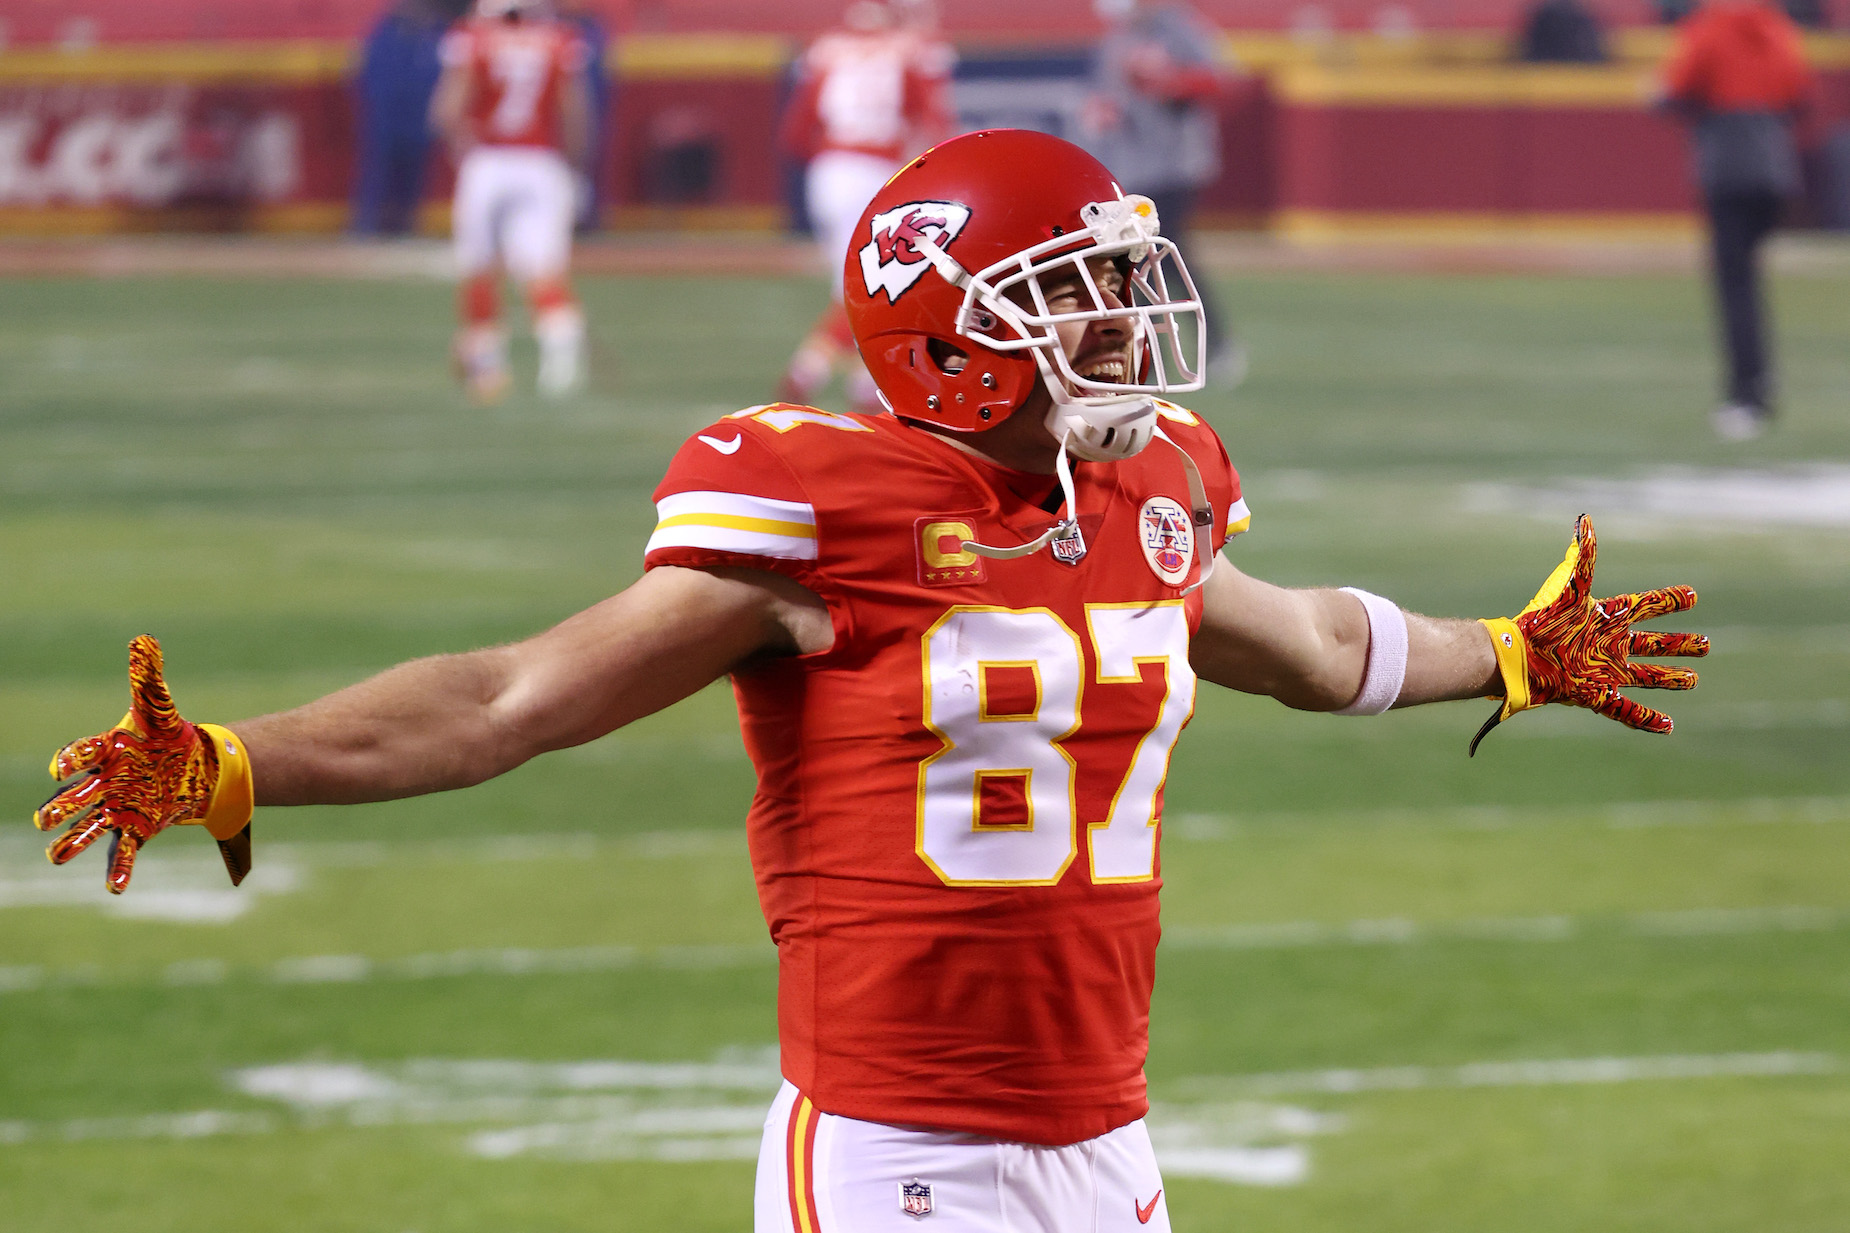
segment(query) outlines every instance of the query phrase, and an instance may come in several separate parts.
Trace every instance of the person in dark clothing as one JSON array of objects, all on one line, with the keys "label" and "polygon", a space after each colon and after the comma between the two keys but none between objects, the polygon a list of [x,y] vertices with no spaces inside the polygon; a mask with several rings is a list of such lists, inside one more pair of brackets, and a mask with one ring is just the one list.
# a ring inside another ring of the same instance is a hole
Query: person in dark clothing
[{"label": "person in dark clothing", "polygon": [[359,113],[359,156],[352,210],[352,231],[365,235],[397,235],[411,231],[422,196],[431,140],[427,117],[430,98],[439,74],[437,47],[442,34],[452,16],[438,0],[399,0],[378,21],[365,42],[355,87]]},{"label": "person in dark clothing", "polygon": [[1519,57],[1524,62],[1600,63],[1609,59],[1597,18],[1578,0],[1542,0],[1531,8],[1522,36]]},{"label": "person in dark clothing", "polygon": [[612,115],[613,82],[608,68],[610,39],[603,21],[590,5],[579,0],[562,0],[557,7],[560,18],[573,28],[590,53],[587,80],[590,92],[590,122],[585,163],[578,196],[575,229],[581,233],[596,231],[601,225],[603,206],[603,176]]},{"label": "person in dark clothing", "polygon": [[[1126,192],[1148,196],[1155,206],[1162,229],[1185,253],[1192,250],[1192,220],[1200,191],[1221,175],[1218,98],[1225,84],[1217,31],[1183,3],[1140,4],[1138,0],[1094,0],[1094,11],[1107,27],[1095,55],[1084,144],[1111,170]],[[1238,385],[1247,370],[1244,346],[1226,329],[1227,316],[1216,303],[1205,278],[1197,284],[1206,312],[1208,378],[1223,389]]]},{"label": "person in dark clothing", "polygon": [[1773,383],[1765,331],[1759,264],[1760,246],[1774,228],[1785,200],[1799,192],[1800,180],[1794,125],[1814,86],[1794,24],[1769,0],[1710,0],[1683,24],[1665,76],[1665,103],[1692,123],[1697,177],[1709,218],[1714,276],[1729,371],[1725,400],[1712,419],[1717,434],[1728,440],[1746,440],[1763,432],[1773,413]]}]

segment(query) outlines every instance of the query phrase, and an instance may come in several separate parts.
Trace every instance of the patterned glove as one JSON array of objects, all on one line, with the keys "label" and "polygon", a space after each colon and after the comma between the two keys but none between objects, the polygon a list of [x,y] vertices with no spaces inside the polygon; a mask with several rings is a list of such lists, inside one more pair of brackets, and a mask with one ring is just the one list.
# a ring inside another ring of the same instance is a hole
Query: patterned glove
[{"label": "patterned glove", "polygon": [[200,824],[217,839],[233,885],[239,884],[252,865],[249,828],[254,798],[250,764],[241,740],[222,726],[190,724],[179,716],[162,678],[162,652],[155,638],[142,634],[130,642],[131,710],[115,728],[64,747],[51,761],[51,775],[58,780],[84,777],[59,791],[34,813],[34,825],[48,832],[70,821],[71,826],[47,847],[51,862],[64,865],[106,832],[112,836],[106,886],[117,895],[127,889],[137,851],[154,835],[174,824]]},{"label": "patterned glove", "polygon": [[1585,707],[1634,728],[1663,735],[1673,731],[1672,718],[1618,693],[1625,686],[1686,690],[1697,686],[1697,672],[1687,668],[1631,662],[1630,656],[1706,656],[1709,639],[1701,634],[1633,630],[1633,623],[1692,608],[1698,599],[1692,587],[1676,586],[1601,600],[1590,598],[1597,549],[1592,521],[1584,514],[1577,520],[1575,538],[1565,557],[1518,616],[1481,621],[1491,635],[1504,688],[1502,707],[1482,726],[1470,744],[1470,754],[1496,724],[1525,709],[1556,702]]}]

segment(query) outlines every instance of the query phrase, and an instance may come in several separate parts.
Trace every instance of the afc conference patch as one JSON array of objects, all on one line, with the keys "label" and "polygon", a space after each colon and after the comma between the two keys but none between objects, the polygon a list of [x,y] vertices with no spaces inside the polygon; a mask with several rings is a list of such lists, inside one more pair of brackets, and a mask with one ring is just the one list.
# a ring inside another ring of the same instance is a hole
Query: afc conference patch
[{"label": "afc conference patch", "polygon": [[919,1218],[929,1215],[933,1210],[933,1192],[931,1184],[920,1181],[916,1178],[898,1183],[902,1210],[908,1215]]},{"label": "afc conference patch", "polygon": [[1190,514],[1179,502],[1167,497],[1155,496],[1143,503],[1139,519],[1140,546],[1151,569],[1162,582],[1174,586],[1180,586],[1188,574],[1193,555],[1194,528]]}]

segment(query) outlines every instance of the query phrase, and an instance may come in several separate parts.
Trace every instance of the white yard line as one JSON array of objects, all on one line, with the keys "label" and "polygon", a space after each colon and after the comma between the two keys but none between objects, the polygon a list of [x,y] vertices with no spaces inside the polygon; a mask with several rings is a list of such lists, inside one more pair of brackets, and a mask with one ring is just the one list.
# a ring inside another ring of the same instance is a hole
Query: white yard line
[{"label": "white yard line", "polygon": [[1460,505],[1469,512],[1512,514],[1557,520],[1587,509],[1629,532],[1698,535],[1709,540],[1719,534],[1759,532],[1769,528],[1795,527],[1828,530],[1850,529],[1850,466],[1835,462],[1815,462],[1756,468],[1663,467],[1624,477],[1559,477],[1532,484],[1493,482],[1464,485]]},{"label": "white yard line", "polygon": [[1242,814],[1188,812],[1175,814],[1163,820],[1167,839],[1188,842],[1209,842],[1237,838],[1246,829],[1369,828],[1402,827],[1436,830],[1497,830],[1590,822],[1614,829],[1729,825],[1828,824],[1850,822],[1850,796],[1796,796],[1705,800],[1660,799],[1548,806],[1479,805],[1307,811],[1258,811]]},{"label": "white yard line", "polygon": [[1164,1089],[1205,1097],[1272,1096],[1291,1094],[1345,1094],[1380,1091],[1614,1084],[1623,1082],[1837,1074],[1843,1072],[1842,1060],[1828,1053],[1781,1051],[1776,1052],[1489,1061],[1453,1066],[1415,1066],[1266,1073],[1235,1076],[1198,1076],[1163,1084]]},{"label": "white yard line", "polygon": [[1403,945],[1447,941],[1560,942],[1591,933],[1611,931],[1649,937],[1680,937],[1828,931],[1850,927],[1850,908],[1784,906],[1649,912],[1620,915],[1497,917],[1420,923],[1406,918],[1383,918],[1336,922],[1306,921],[1201,926],[1175,925],[1164,928],[1163,945],[1181,949],[1271,950],[1302,947]]},{"label": "white yard line", "polygon": [[[712,970],[770,966],[777,957],[769,942],[729,945],[638,947],[617,945],[562,948],[496,948],[427,953],[391,958],[346,954],[295,957],[255,967],[237,967],[217,958],[184,959],[143,971],[106,971],[94,963],[61,968],[33,965],[0,967],[0,995],[81,987],[159,984],[177,987],[252,981],[286,985],[375,983],[470,977],[514,977],[600,973],[631,970]],[[1530,943],[1562,942],[1604,931],[1648,937],[1684,937],[1832,931],[1850,927],[1850,908],[1789,905],[1785,906],[1658,911],[1620,915],[1494,917],[1422,922],[1400,917],[1331,922],[1310,920],[1203,925],[1171,925],[1164,930],[1163,945],[1172,950],[1263,950],[1343,946],[1399,946],[1458,941]]]},{"label": "white yard line", "polygon": [[185,959],[139,972],[106,971],[93,964],[62,968],[33,965],[0,967],[0,994],[75,987],[156,983],[174,986],[213,985],[242,979],[280,984],[347,984],[480,976],[526,976],[595,973],[629,970],[704,970],[765,966],[775,962],[775,949],[767,942],[731,945],[635,947],[618,945],[563,948],[499,948],[427,953],[391,958],[346,954],[295,957],[256,967],[236,967],[216,958]]}]

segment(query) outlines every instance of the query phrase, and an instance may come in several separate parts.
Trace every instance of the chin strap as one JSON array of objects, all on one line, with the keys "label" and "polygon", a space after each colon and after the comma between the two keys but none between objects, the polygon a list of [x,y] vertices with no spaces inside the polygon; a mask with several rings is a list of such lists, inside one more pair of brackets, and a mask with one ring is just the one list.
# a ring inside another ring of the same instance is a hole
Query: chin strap
[{"label": "chin strap", "polygon": [[1188,482],[1195,554],[1201,562],[1198,579],[1180,592],[1185,597],[1202,587],[1213,572],[1216,555],[1211,545],[1213,518],[1212,507],[1200,472],[1191,455],[1176,443],[1164,432],[1159,424],[1154,431],[1154,435],[1169,444],[1181,456]]},{"label": "chin strap", "polygon": [[[1079,534],[1075,492],[1067,446],[1068,434],[1062,436],[1056,459],[1056,469],[1067,515],[1033,540],[1014,546],[991,546],[968,540],[959,541],[962,549],[991,559],[1006,560],[1024,557],[1046,548],[1056,540],[1077,538]],[[1159,426],[1153,435],[1169,444],[1181,457],[1187,478],[1194,534],[1195,554],[1200,563],[1199,576],[1195,582],[1182,590],[1181,595],[1186,596],[1201,588],[1213,572],[1215,553],[1209,548],[1204,549],[1204,540],[1211,540],[1213,518],[1212,509],[1199,468],[1187,451],[1174,442]]]},{"label": "chin strap", "polygon": [[1067,516],[1057,522],[1034,540],[1012,547],[989,546],[972,541],[961,541],[962,549],[991,559],[1004,560],[1020,558],[1041,550],[1059,539],[1073,539],[1079,536],[1075,492],[1068,453],[1066,437],[1062,436],[1056,459],[1056,468]]}]

